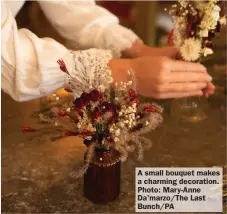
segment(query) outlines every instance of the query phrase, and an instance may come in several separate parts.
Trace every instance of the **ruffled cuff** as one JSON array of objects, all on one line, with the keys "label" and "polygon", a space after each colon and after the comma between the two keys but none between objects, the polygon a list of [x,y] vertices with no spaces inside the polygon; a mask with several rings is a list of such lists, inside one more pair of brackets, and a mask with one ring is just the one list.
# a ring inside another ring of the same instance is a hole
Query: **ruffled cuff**
[{"label": "ruffled cuff", "polygon": [[81,51],[75,51],[71,52],[69,57],[66,58],[65,64],[69,75],[68,76],[66,84],[66,87],[71,89],[75,98],[79,97],[84,92],[88,93],[91,89],[95,89],[103,91],[110,86],[113,81],[112,77],[112,73],[108,66],[109,61],[113,58],[113,56],[110,50],[92,49]]},{"label": "ruffled cuff", "polygon": [[133,31],[118,24],[113,24],[115,25],[109,25],[103,29],[103,34],[102,36],[98,36],[95,41],[95,47],[111,50],[114,57],[116,58],[120,58],[122,54],[123,51],[131,47],[133,43],[137,40],[140,40],[142,43],[142,41]]}]

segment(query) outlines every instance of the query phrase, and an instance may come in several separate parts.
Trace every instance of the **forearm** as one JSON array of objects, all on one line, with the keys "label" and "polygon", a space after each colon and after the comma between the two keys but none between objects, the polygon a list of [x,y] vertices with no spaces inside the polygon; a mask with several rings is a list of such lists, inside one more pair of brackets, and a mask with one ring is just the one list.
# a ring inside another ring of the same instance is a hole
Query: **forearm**
[{"label": "forearm", "polygon": [[139,40],[136,40],[132,45],[130,48],[126,49],[122,52],[122,54],[124,57],[135,58],[146,56],[166,56],[172,58],[176,58],[177,54],[177,49],[173,47],[154,48],[152,48],[144,44]]},{"label": "forearm", "polygon": [[146,45],[143,44],[140,40],[136,40],[133,44],[132,42],[132,46],[129,48],[122,51],[122,55],[123,57],[136,58],[141,56],[146,46]]},{"label": "forearm", "polygon": [[42,9],[48,19],[55,28],[69,43],[71,47],[78,49],[83,49],[95,48],[100,49],[111,50],[114,57],[120,59],[122,51],[132,46],[132,44],[138,37],[135,33],[119,24],[119,19],[107,10],[95,4],[96,1],[90,0],[88,1],[39,1]]}]

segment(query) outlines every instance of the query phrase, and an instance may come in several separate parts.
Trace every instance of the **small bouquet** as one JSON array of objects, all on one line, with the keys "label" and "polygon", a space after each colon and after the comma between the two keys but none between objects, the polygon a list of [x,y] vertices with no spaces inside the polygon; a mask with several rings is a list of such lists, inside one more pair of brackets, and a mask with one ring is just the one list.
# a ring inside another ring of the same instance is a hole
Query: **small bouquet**
[{"label": "small bouquet", "polygon": [[[106,150],[113,148],[118,151],[119,151],[122,161],[126,160],[129,152],[133,152],[136,147],[138,150],[138,159],[142,159],[143,153],[143,149],[151,146],[151,141],[141,135],[156,128],[162,121],[162,108],[154,103],[150,104],[148,103],[140,104],[136,91],[136,83],[135,78],[132,72],[128,70],[129,81],[114,84],[110,84],[111,81],[105,82],[107,78],[102,79],[100,76],[90,88],[85,87],[82,94],[77,98],[65,103],[51,109],[51,114],[40,114],[39,117],[40,121],[54,125],[58,131],[63,131],[66,136],[78,136],[84,139],[84,143],[88,148],[86,163],[82,170],[82,174],[85,172],[93,156],[94,150],[97,147]],[[68,72],[62,60],[58,61],[58,62],[62,71],[68,74],[69,80],[69,84],[66,89],[68,92],[75,93],[79,90],[78,82]],[[27,131],[31,131],[34,129],[24,130]]]},{"label": "small bouquet", "polygon": [[203,57],[205,57],[213,53],[212,39],[214,38],[216,32],[220,31],[221,26],[226,24],[226,17],[224,16],[220,17],[221,7],[219,6],[220,2],[218,0],[200,1],[178,0],[177,4],[173,4],[170,9],[169,12],[173,19],[174,24],[174,28],[169,34],[168,40],[168,44],[176,46],[178,48],[182,58],[186,61],[199,61]]}]

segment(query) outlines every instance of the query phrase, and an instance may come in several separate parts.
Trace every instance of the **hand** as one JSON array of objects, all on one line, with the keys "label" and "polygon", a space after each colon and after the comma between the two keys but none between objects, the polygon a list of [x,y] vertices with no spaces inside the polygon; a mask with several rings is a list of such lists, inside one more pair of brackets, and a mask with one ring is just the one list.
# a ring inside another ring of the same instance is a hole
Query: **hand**
[{"label": "hand", "polygon": [[[141,52],[140,53],[141,56],[164,56],[168,57],[172,59],[179,59],[181,58],[177,49],[178,48],[172,47],[154,48],[152,48],[148,46],[144,45]],[[215,87],[210,81],[209,83],[208,81],[207,86],[204,90],[204,95],[207,97],[211,96],[210,95],[214,94]]]},{"label": "hand", "polygon": [[207,98],[208,97],[213,94],[214,94],[215,88],[215,87],[210,81],[209,83],[208,81],[207,86],[204,90],[204,94]]},{"label": "hand", "polygon": [[[145,45],[138,40],[134,42],[131,48],[123,52],[124,55],[133,58],[147,56],[163,56],[168,57],[172,59],[181,59],[181,58],[177,49],[178,48],[172,47],[174,46],[169,47],[157,48],[152,48],[146,45]],[[214,93],[215,87],[210,81],[209,83],[208,81],[207,86],[204,90],[204,94],[207,98],[208,97]],[[206,72],[205,70],[204,72]]]},{"label": "hand", "polygon": [[137,59],[129,60],[115,59],[110,62],[110,67],[112,71],[114,81],[126,81],[127,77],[126,73],[127,70],[132,69],[135,74],[137,79],[138,93],[141,95],[158,99],[174,98],[178,98],[192,96],[200,96],[203,94],[202,90],[207,87],[207,82],[209,82],[213,79],[206,73],[206,68],[202,65],[197,63],[193,63],[181,61],[173,60],[167,57],[142,57]]}]

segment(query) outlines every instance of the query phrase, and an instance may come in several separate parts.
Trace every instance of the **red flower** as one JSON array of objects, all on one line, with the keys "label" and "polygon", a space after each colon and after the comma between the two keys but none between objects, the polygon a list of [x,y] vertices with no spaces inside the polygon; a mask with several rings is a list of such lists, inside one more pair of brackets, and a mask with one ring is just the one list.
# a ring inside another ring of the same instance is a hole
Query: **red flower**
[{"label": "red flower", "polygon": [[136,105],[137,107],[140,103],[138,99],[136,98],[131,98],[130,101],[137,104]]},{"label": "red flower", "polygon": [[74,118],[74,122],[76,125],[79,121],[80,120],[76,118],[75,120]]},{"label": "red flower", "polygon": [[87,106],[88,102],[89,104],[90,99],[89,98],[89,94],[85,93],[82,93],[81,97],[80,98],[85,106]]},{"label": "red flower", "polygon": [[97,90],[92,90],[89,95],[90,100],[94,102],[98,101],[103,98],[103,94]]},{"label": "red flower", "polygon": [[112,104],[114,103],[107,102],[103,102],[100,106],[101,111],[105,112],[109,111],[116,112],[116,108],[117,109],[116,105]]},{"label": "red flower", "polygon": [[168,45],[173,45],[173,38],[174,30],[173,29],[169,32],[168,39],[168,43],[167,41]]},{"label": "red flower", "polygon": [[97,121],[98,120],[102,117],[102,113],[99,111],[95,111],[93,115],[93,120]]},{"label": "red flower", "polygon": [[65,91],[70,92],[74,92],[69,88],[64,88]]},{"label": "red flower", "polygon": [[62,117],[66,116],[66,113],[64,111],[60,110],[58,111],[58,115]]},{"label": "red flower", "polygon": [[60,66],[60,68],[63,72],[68,73],[68,71],[66,67],[65,62],[61,59],[60,58],[57,62]]},{"label": "red flower", "polygon": [[36,130],[28,126],[24,126],[26,125],[22,126],[21,127],[21,131],[24,132],[35,132]]},{"label": "red flower", "polygon": [[76,108],[78,109],[82,109],[85,105],[82,99],[80,98],[78,98],[73,102]]},{"label": "red flower", "polygon": [[136,96],[136,92],[132,89],[130,89],[128,93],[131,98],[135,98]]},{"label": "red flower", "polygon": [[143,108],[148,112],[157,112],[157,110],[151,105],[147,105]]},{"label": "red flower", "polygon": [[107,136],[106,139],[109,143],[113,143],[114,142],[112,137],[111,136]]},{"label": "red flower", "polygon": [[104,117],[108,122],[110,124],[112,124],[113,123],[115,118],[115,114],[114,111],[110,111],[112,110],[105,112]]},{"label": "red flower", "polygon": [[109,124],[114,122],[114,121],[116,114],[117,109],[116,105],[112,104],[114,103],[106,102],[102,102],[99,106],[100,111],[102,112],[104,117],[108,122]]}]

